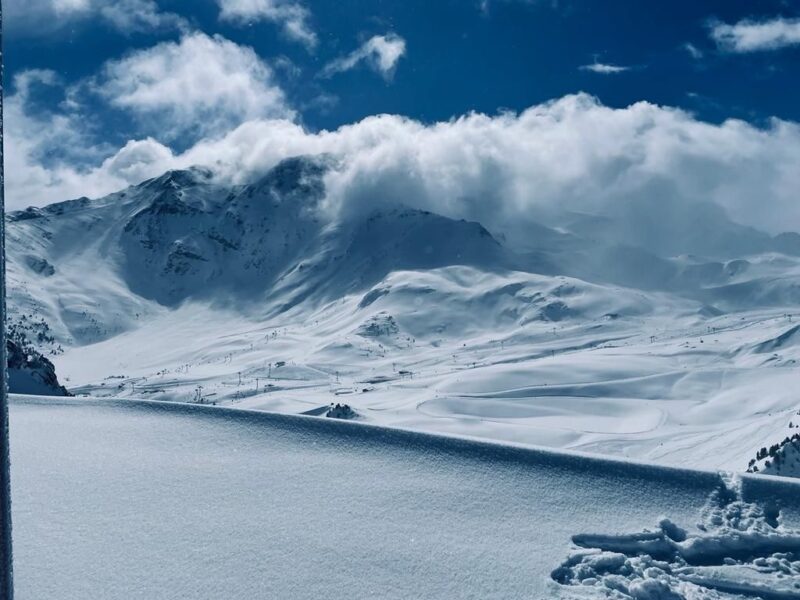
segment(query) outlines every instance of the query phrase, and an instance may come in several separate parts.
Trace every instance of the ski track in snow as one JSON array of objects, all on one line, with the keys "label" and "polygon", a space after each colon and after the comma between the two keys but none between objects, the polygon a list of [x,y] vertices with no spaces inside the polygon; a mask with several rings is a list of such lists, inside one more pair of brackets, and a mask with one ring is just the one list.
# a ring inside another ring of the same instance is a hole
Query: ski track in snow
[{"label": "ski track in snow", "polygon": [[320,418],[171,403],[14,397],[11,408],[16,577],[20,600],[204,598],[365,598],[488,599],[613,598],[624,600],[788,599],[800,595],[800,484],[780,478],[722,475],[529,447],[442,436]]}]

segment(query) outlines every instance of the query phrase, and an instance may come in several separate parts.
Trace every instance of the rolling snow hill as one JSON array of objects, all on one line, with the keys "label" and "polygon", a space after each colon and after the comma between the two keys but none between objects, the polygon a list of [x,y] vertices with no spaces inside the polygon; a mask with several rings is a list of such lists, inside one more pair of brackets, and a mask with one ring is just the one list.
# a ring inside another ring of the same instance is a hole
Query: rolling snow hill
[{"label": "rolling snow hill", "polygon": [[800,407],[794,388],[800,356],[796,308],[800,300],[800,236],[794,233],[773,236],[733,222],[717,207],[700,203],[692,216],[679,204],[645,202],[601,215],[567,213],[549,216],[542,224],[511,231],[488,231],[483,225],[402,205],[378,202],[370,209],[337,214],[327,203],[325,177],[334,164],[329,157],[288,159],[251,185],[223,186],[205,169],[171,172],[98,200],[80,199],[8,214],[9,310],[14,323],[25,322],[38,349],[50,355],[62,383],[77,394],[219,404],[292,413],[322,414],[330,404],[345,403],[365,422],[628,456],[684,466],[744,470],[760,450],[783,440]]}]

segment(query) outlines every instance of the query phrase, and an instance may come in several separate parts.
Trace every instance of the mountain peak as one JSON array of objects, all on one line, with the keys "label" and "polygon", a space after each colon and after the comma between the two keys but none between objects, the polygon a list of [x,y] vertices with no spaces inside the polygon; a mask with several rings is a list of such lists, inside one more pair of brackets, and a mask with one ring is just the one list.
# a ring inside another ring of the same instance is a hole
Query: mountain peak
[{"label": "mountain peak", "polygon": [[137,187],[144,189],[182,189],[194,187],[198,185],[207,184],[211,182],[213,178],[213,172],[206,167],[194,166],[187,169],[170,170],[157,177],[145,181]]},{"label": "mountain peak", "polygon": [[319,195],[324,191],[323,177],[331,165],[331,159],[325,155],[314,156],[303,155],[285,159],[280,162],[249,187],[252,191],[270,189],[282,195],[291,193],[296,195],[305,194]]}]

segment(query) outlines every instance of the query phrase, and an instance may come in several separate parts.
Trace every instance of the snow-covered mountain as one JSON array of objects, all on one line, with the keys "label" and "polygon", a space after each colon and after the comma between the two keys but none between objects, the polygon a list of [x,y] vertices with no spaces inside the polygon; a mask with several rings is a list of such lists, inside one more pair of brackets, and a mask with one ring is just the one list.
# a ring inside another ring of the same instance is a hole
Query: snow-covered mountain
[{"label": "snow-covered mountain", "polygon": [[10,274],[14,290],[11,314],[29,311],[45,318],[60,339],[71,345],[99,341],[133,328],[144,315],[191,301],[204,301],[272,315],[311,298],[320,303],[370,288],[395,270],[429,269],[463,263],[493,270],[511,266],[511,261],[497,241],[479,224],[452,220],[427,212],[399,207],[348,221],[330,222],[317,208],[323,197],[324,162],[301,158],[285,161],[252,185],[226,189],[213,183],[209,172],[199,169],[167,173],[143,184],[93,202],[85,198],[10,214],[9,219]]},{"label": "snow-covered mountain", "polygon": [[775,236],[732,222],[719,207],[699,201],[691,207],[668,201],[622,204],[603,216],[565,212],[515,231],[488,230],[480,224],[434,213],[376,199],[373,209],[342,212],[327,203],[325,176],[336,164],[327,157],[302,157],[286,160],[251,185],[224,186],[206,169],[177,170],[97,200],[80,199],[8,214],[9,310],[13,322],[44,323],[48,333],[37,341],[40,351],[50,354],[63,383],[75,393],[218,403],[313,414],[332,403],[347,403],[358,418],[380,423],[627,455],[687,465],[744,470],[761,447],[779,443],[799,403],[791,391],[800,353],[793,309],[800,301],[800,236],[793,232]]}]

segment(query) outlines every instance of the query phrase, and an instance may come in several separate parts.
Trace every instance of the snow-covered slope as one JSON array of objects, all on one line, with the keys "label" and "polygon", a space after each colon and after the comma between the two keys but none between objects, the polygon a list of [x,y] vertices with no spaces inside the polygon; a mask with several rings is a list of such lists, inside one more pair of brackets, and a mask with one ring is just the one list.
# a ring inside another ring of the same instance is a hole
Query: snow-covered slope
[{"label": "snow-covered slope", "polygon": [[345,220],[329,221],[317,207],[323,196],[324,159],[287,159],[254,184],[227,189],[216,185],[204,169],[171,172],[95,202],[81,199],[10,214],[9,219],[9,276],[12,289],[11,316],[30,312],[45,318],[59,338],[72,345],[89,344],[137,327],[139,322],[188,300],[209,302],[219,306],[234,305],[250,312],[271,313],[313,297],[316,301],[338,299],[345,293],[368,288],[396,269],[424,269],[455,264],[468,264],[495,269],[511,263],[500,246],[480,224],[448,219],[432,213],[400,207]]},{"label": "snow-covered slope", "polygon": [[11,407],[16,585],[20,599],[283,598],[482,598],[742,599],[800,597],[800,489],[797,483],[773,478],[737,477],[402,431],[323,419],[173,404],[14,398]]},{"label": "snow-covered slope", "polygon": [[557,214],[545,224],[511,232],[488,231],[481,225],[399,205],[338,214],[326,203],[325,178],[330,158],[288,159],[253,184],[231,187],[218,184],[206,170],[175,171],[99,200],[81,199],[9,215],[9,306],[13,321],[43,319],[49,330],[42,351],[65,350],[51,357],[64,384],[76,393],[235,405],[294,413],[323,413],[331,403],[347,403],[363,421],[651,459],[684,466],[744,470],[760,448],[780,442],[800,402],[792,392],[800,357],[795,309],[800,300],[800,263],[797,233],[772,236],[732,222],[718,208],[703,205],[693,214],[666,201],[619,208],[606,215]]}]

